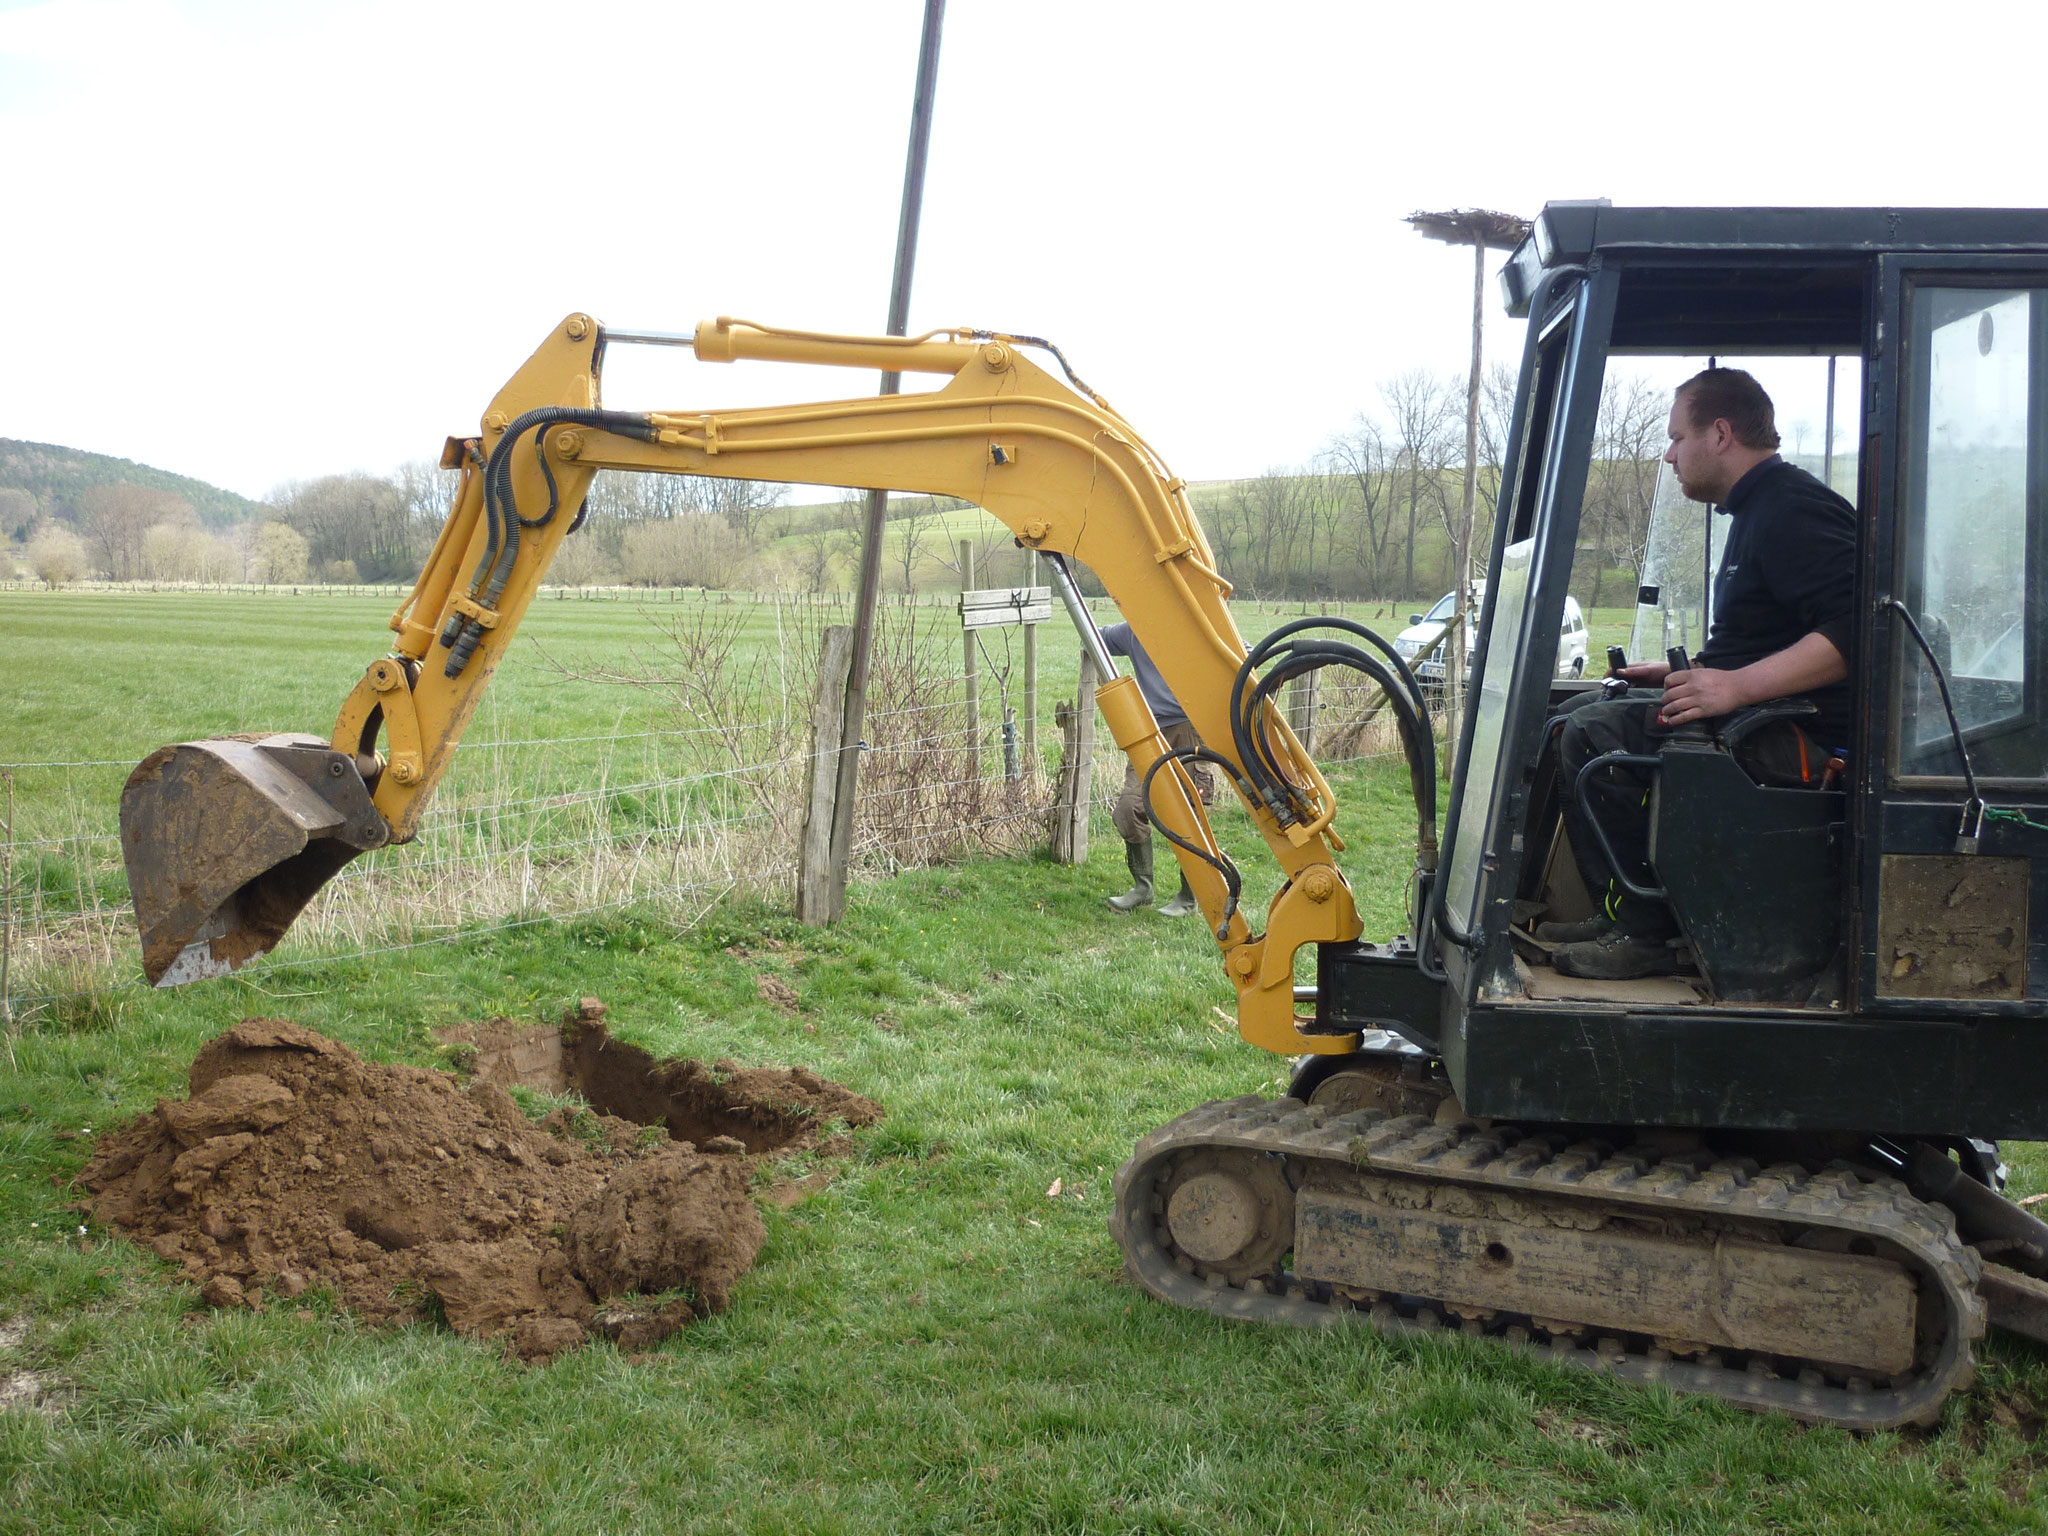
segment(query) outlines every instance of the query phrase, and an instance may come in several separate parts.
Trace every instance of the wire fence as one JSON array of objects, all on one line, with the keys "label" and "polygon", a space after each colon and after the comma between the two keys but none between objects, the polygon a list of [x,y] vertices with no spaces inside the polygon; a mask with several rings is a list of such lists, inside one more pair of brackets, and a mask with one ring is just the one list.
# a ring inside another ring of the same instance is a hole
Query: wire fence
[{"label": "wire fence", "polygon": [[[735,891],[788,902],[794,889],[810,751],[808,711],[780,710],[584,737],[516,735],[468,740],[409,843],[362,856],[327,884],[298,920],[280,953],[236,974],[248,977],[635,909],[669,925],[688,925]],[[1019,751],[1021,731],[1006,741],[1001,703],[988,700],[974,723],[953,650],[943,657],[908,647],[877,663],[866,722],[850,875],[862,880],[968,856],[1027,854],[1047,846],[1056,809],[1060,735],[1043,721],[1037,761]],[[114,996],[137,984],[137,938],[105,768],[133,766],[159,744],[137,742],[132,756],[0,762],[7,795],[0,831],[0,948],[7,1004],[17,1019]],[[1377,687],[1342,673],[1288,699],[1289,720],[1326,765],[1399,755],[1398,739]],[[1123,783],[1123,756],[1096,732],[1093,802],[1103,816]],[[606,745],[596,764],[555,762],[553,750],[576,740]],[[732,682],[736,698],[771,696],[743,679],[707,678],[706,691]],[[20,774],[43,775],[34,794],[16,793]]]}]

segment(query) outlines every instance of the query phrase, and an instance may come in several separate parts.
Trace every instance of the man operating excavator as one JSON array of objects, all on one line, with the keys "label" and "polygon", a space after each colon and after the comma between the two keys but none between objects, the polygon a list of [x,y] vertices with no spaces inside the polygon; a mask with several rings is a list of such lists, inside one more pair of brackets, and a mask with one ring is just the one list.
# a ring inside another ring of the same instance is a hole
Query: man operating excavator
[{"label": "man operating excavator", "polygon": [[[1688,670],[1674,670],[1664,661],[1637,661],[1618,673],[1633,686],[1621,699],[1601,700],[1594,694],[1569,714],[1558,740],[1559,763],[1568,785],[1591,760],[1607,752],[1653,753],[1673,728],[1714,728],[1737,710],[1788,697],[1810,701],[1816,712],[1778,729],[1802,731],[1815,764],[1849,742],[1850,672],[1853,658],[1856,521],[1852,504],[1779,455],[1772,401],[1749,372],[1715,367],[1696,374],[1675,391],[1666,457],[1686,497],[1730,515],[1732,522],[1716,577],[1711,634]],[[1683,962],[1672,942],[1679,930],[1668,905],[1632,893],[1617,879],[1573,794],[1566,794],[1563,811],[1585,887],[1602,901],[1602,914],[1581,923],[1543,923],[1535,936],[1556,946],[1551,961],[1563,975],[1619,980],[1675,972]],[[1622,769],[1595,780],[1590,795],[1616,855],[1641,885],[1656,886],[1647,864],[1649,811],[1646,779]]]}]

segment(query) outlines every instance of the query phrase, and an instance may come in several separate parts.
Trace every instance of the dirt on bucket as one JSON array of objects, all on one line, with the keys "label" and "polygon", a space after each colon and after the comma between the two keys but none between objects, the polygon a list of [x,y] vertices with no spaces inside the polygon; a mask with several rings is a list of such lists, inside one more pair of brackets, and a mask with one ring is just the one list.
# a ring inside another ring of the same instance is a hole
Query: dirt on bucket
[{"label": "dirt on bucket", "polygon": [[[262,1305],[266,1291],[290,1298],[325,1285],[354,1313],[377,1322],[427,1317],[437,1306],[457,1332],[507,1340],[522,1359],[545,1359],[601,1334],[634,1351],[723,1306],[765,1239],[751,1187],[760,1161],[814,1148],[828,1155],[851,1150],[841,1130],[880,1120],[880,1107],[803,1069],[748,1069],[657,1057],[612,1039],[592,998],[555,1030],[496,1020],[443,1033],[475,1069],[466,1089],[448,1072],[366,1063],[337,1042],[288,1020],[251,1018],[201,1048],[189,1071],[189,1098],[167,1101],[103,1138],[81,1176],[91,1213],[179,1266],[212,1306]],[[505,1090],[517,1084],[583,1098],[531,1122]]]}]

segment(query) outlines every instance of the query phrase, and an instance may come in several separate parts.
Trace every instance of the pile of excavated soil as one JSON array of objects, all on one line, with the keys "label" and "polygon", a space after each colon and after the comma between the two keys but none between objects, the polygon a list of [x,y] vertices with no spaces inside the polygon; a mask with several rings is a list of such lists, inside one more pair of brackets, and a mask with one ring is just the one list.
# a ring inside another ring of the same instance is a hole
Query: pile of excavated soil
[{"label": "pile of excavated soil", "polygon": [[[265,1291],[292,1298],[315,1286],[329,1286],[351,1311],[376,1322],[421,1317],[437,1302],[456,1331],[484,1338],[505,1336],[522,1359],[545,1359],[601,1334],[636,1350],[727,1304],[733,1285],[751,1266],[766,1234],[749,1188],[757,1158],[817,1146],[827,1126],[872,1124],[880,1107],[802,1069],[746,1069],[655,1059],[605,1033],[601,1006],[591,1000],[559,1030],[523,1030],[501,1019],[470,1028],[479,1074],[465,1090],[446,1072],[366,1063],[337,1042],[287,1020],[249,1019],[202,1048],[190,1068],[187,1100],[159,1100],[154,1111],[103,1137],[81,1178],[92,1213],[181,1267],[213,1306],[261,1305]],[[558,1090],[599,1086],[588,1102],[530,1122],[504,1089],[516,1081]],[[519,1071],[519,1055],[543,1057],[543,1070]]]}]

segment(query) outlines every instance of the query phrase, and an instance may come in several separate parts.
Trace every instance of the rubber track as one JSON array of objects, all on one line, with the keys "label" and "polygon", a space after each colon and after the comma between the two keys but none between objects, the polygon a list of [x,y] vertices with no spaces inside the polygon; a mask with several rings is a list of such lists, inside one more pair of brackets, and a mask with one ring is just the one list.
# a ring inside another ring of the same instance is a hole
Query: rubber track
[{"label": "rubber track", "polygon": [[1606,1371],[1619,1377],[1861,1431],[1937,1422],[1945,1396],[1974,1380],[1973,1345],[1986,1328],[1976,1255],[1959,1242],[1948,1210],[1913,1199],[1901,1183],[1835,1167],[1816,1175],[1789,1163],[1750,1172],[1744,1164],[1718,1163],[1702,1171],[1680,1161],[1660,1162],[1634,1148],[1611,1153],[1587,1143],[1555,1148],[1549,1138],[1504,1126],[1449,1125],[1367,1109],[1338,1115],[1294,1100],[1247,1097],[1203,1105],[1143,1138],[1116,1177],[1112,1228],[1133,1279],[1167,1303],[1228,1318],[1329,1328],[1363,1323],[1396,1332],[1427,1332],[1443,1325],[1431,1311],[1406,1317],[1385,1302],[1366,1312],[1321,1297],[1329,1290],[1292,1279],[1235,1287],[1185,1271],[1159,1239],[1164,1219],[1153,1211],[1154,1188],[1178,1152],[1203,1147],[1238,1148],[1449,1185],[1568,1198],[1626,1213],[1662,1212],[1836,1230],[1877,1239],[1904,1251],[1918,1271],[1921,1315],[1938,1308],[1939,1340],[1910,1375],[1881,1386],[1775,1376],[1760,1358],[1743,1366],[1653,1357],[1640,1340],[1617,1351],[1613,1337],[1500,1343],[1565,1365]]}]

